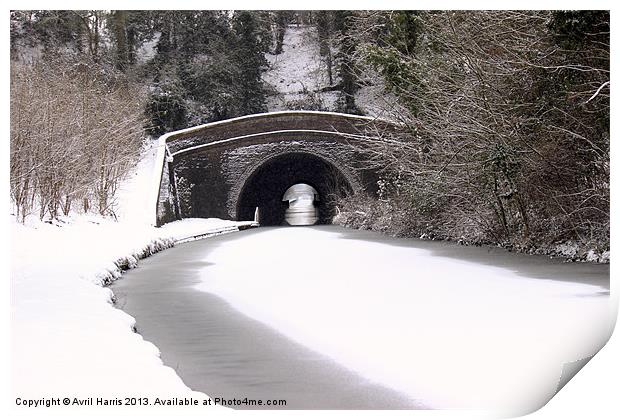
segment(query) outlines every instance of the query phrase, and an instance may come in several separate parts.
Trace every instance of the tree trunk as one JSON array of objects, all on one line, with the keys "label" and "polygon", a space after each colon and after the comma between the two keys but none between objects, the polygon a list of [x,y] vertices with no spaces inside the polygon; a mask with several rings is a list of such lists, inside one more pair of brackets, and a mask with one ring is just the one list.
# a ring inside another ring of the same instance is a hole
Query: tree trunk
[{"label": "tree trunk", "polygon": [[128,57],[128,48],[126,30],[127,11],[118,10],[114,12],[113,16],[114,20],[114,26],[116,45],[117,52],[116,56],[116,66],[120,71],[125,71],[129,62]]}]

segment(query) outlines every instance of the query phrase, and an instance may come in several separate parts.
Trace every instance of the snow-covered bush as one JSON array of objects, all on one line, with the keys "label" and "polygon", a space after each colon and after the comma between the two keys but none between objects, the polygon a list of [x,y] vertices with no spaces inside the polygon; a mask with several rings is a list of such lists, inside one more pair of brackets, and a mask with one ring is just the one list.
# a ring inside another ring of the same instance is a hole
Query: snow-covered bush
[{"label": "snow-covered bush", "polygon": [[572,240],[578,244],[575,259],[598,259],[609,247],[609,149],[609,13],[605,11],[582,11],[572,12],[534,11],[518,14],[502,11],[428,13],[413,11],[396,12],[357,12],[347,20],[358,44],[354,55],[358,78],[365,81],[371,76],[380,77],[386,92],[395,96],[396,100],[386,100],[382,107],[387,115],[395,115],[403,130],[395,135],[382,134],[365,142],[367,165],[392,175],[402,174],[402,187],[388,193],[392,213],[406,232],[445,238],[462,238],[466,242],[487,242],[525,251],[552,253],[555,246]]}]

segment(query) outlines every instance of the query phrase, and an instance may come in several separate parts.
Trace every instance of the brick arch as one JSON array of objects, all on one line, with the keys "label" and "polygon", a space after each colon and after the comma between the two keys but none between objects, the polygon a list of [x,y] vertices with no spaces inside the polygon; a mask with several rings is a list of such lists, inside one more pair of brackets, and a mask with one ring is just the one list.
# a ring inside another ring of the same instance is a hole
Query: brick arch
[{"label": "brick arch", "polygon": [[156,209],[155,224],[159,225],[176,219],[188,217],[214,217],[226,219],[238,219],[238,203],[246,184],[266,163],[290,153],[303,153],[337,169],[352,190],[372,192],[376,189],[377,174],[371,169],[363,169],[356,163],[364,160],[363,143],[368,136],[394,128],[394,124],[372,118],[326,112],[306,111],[285,111],[263,114],[251,115],[203,125],[167,134],[160,138],[156,167],[158,183],[153,191],[153,202]]},{"label": "brick arch", "polygon": [[[341,192],[357,193],[363,190],[359,177],[344,164],[325,154],[301,148],[293,151],[281,151],[267,156],[262,160],[247,168],[244,174],[230,190],[228,205],[234,208],[234,216],[236,220],[246,220],[252,216],[253,209],[259,205],[250,205],[246,208],[245,198],[249,195],[259,196],[263,194],[272,194],[272,199],[282,203],[281,198],[287,188],[295,184],[302,183],[309,184],[318,191],[321,198],[319,209],[320,213],[319,220],[324,223],[329,221],[328,195],[334,192],[332,186],[340,185]],[[273,168],[282,169],[277,165],[290,167],[292,161],[295,173],[290,174],[278,172],[271,181],[274,191],[247,191],[251,188],[261,184],[257,177],[269,176],[268,169]],[[283,218],[283,213],[275,218]],[[279,224],[274,222],[268,224]]]}]

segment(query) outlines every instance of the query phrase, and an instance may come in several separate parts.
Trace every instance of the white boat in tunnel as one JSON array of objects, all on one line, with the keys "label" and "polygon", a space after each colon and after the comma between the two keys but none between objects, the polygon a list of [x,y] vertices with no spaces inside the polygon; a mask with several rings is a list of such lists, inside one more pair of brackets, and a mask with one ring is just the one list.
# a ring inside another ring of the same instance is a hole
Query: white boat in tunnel
[{"label": "white boat in tunnel", "polygon": [[319,201],[319,193],[311,186],[304,183],[300,183],[294,185],[287,189],[283,196],[282,201],[288,201],[288,207],[285,212],[284,224],[295,226],[303,226],[314,225],[318,219],[318,210],[315,205],[315,201]]}]

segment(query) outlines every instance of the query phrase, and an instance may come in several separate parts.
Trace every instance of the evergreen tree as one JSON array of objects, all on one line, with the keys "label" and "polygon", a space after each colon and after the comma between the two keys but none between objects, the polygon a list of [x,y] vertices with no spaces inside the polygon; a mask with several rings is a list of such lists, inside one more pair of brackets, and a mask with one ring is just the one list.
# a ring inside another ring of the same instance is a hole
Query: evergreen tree
[{"label": "evergreen tree", "polygon": [[161,71],[153,85],[146,106],[146,113],[148,120],[146,129],[149,134],[157,136],[167,132],[185,128],[187,120],[187,112],[186,93],[179,76],[177,67],[173,64],[169,64]]},{"label": "evergreen tree", "polygon": [[260,25],[256,13],[247,11],[236,12],[233,18],[233,29],[235,36],[235,46],[233,54],[233,60],[239,68],[239,79],[235,81],[239,86],[240,104],[239,111],[242,115],[266,111],[265,96],[261,75],[267,63],[264,54],[268,51],[264,41],[268,36]]},{"label": "evergreen tree", "polygon": [[[265,94],[261,78],[266,62],[264,55],[271,47],[272,37],[268,12],[240,11],[233,14],[217,11],[179,11],[175,12],[160,12],[155,24],[161,33],[153,66],[155,71],[161,73],[160,79],[169,81],[170,68],[174,68],[176,83],[165,83],[167,96],[163,99],[155,89],[151,102],[158,104],[149,108],[148,113],[156,112],[149,119],[162,122],[155,124],[156,130],[169,130],[173,126],[187,126],[265,111]],[[174,116],[171,121],[162,121],[162,115]]]}]

